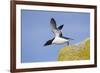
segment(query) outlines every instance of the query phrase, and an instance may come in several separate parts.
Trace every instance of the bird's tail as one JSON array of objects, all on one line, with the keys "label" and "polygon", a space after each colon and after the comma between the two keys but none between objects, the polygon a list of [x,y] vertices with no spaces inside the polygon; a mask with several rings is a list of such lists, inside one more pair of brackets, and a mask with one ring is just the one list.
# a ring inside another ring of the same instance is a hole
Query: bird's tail
[{"label": "bird's tail", "polygon": [[75,40],[74,39],[67,37],[62,36],[63,38],[71,40]]}]

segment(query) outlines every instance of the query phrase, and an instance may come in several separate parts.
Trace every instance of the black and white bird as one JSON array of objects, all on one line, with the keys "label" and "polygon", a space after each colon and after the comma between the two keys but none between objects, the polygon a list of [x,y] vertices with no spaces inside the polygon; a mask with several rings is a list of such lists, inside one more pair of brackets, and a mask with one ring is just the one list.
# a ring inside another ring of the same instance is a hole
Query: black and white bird
[{"label": "black and white bird", "polygon": [[67,45],[69,45],[69,41],[72,40],[73,40],[73,39],[66,37],[63,36],[61,30],[62,29],[64,25],[60,25],[58,28],[56,22],[54,18],[51,18],[50,24],[51,26],[52,32],[53,32],[55,37],[52,39],[47,41],[44,45],[45,46],[47,46],[53,44],[62,44],[67,43]]}]

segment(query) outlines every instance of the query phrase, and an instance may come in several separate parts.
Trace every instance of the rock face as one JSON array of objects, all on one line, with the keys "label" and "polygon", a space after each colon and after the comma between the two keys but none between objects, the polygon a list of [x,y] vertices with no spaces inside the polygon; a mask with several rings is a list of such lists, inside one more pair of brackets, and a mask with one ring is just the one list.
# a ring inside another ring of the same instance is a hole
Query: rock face
[{"label": "rock face", "polygon": [[90,38],[86,39],[80,43],[76,45],[65,46],[65,47],[59,50],[58,59],[58,61],[67,61],[80,60],[86,60],[90,59],[90,39],[88,39]]}]

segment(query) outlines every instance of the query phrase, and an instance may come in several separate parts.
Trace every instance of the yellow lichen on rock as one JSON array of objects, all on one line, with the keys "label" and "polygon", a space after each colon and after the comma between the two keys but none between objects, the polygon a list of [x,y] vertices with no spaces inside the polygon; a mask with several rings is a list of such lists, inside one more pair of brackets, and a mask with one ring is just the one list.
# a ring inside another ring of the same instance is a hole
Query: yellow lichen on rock
[{"label": "yellow lichen on rock", "polygon": [[65,46],[65,47],[59,50],[58,61],[66,61],[79,60],[86,60],[90,59],[90,40],[88,39],[85,40],[80,43],[81,44],[75,45]]}]

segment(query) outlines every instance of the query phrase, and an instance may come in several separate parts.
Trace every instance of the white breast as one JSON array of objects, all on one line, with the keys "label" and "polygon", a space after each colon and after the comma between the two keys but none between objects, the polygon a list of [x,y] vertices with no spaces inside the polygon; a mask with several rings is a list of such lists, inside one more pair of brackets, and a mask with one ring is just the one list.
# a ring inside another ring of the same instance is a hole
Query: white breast
[{"label": "white breast", "polygon": [[69,40],[59,37],[55,37],[55,38],[52,43],[55,44],[62,44],[68,41],[69,41]]}]

